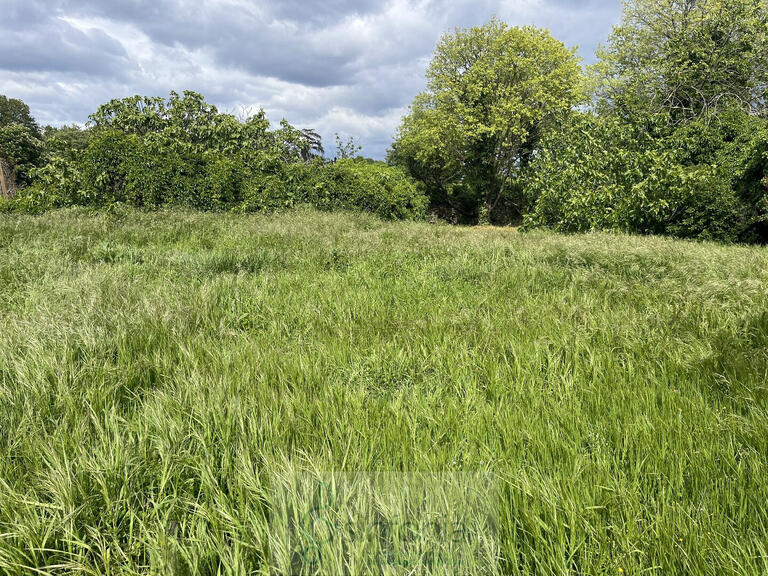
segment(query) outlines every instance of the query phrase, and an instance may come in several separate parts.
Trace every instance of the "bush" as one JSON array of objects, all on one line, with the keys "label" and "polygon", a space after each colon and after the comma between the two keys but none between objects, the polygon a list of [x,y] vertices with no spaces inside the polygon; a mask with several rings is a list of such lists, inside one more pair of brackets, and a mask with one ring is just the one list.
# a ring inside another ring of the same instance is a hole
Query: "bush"
[{"label": "bush", "polygon": [[193,164],[197,169],[197,173],[193,174],[191,188],[193,195],[190,204],[200,209],[209,210],[235,206],[241,202],[246,174],[242,162],[215,152],[210,152],[198,156]]},{"label": "bush", "polygon": [[295,193],[295,189],[286,181],[288,169],[273,173],[257,171],[245,182],[242,201],[238,207],[239,210],[247,212],[268,212],[290,208],[305,201]]},{"label": "bush", "polygon": [[424,217],[428,201],[423,191],[398,168],[389,166],[384,163],[353,159],[342,159],[333,163],[287,164],[280,176],[260,176],[250,181],[246,198],[243,203],[243,210],[267,210],[291,207],[298,204],[309,204],[321,210],[364,210],[388,219],[418,219]]},{"label": "bush", "polygon": [[384,218],[397,219],[416,219],[424,216],[427,204],[426,196],[400,169],[380,163],[349,159],[343,159],[331,164],[310,167],[310,177],[303,184],[306,201],[321,209],[331,210],[338,209],[360,209],[374,213]]},{"label": "bush", "polygon": [[86,203],[101,204],[108,204],[116,202],[124,202],[128,199],[126,192],[126,184],[130,167],[140,162],[141,154],[141,143],[138,137],[115,130],[101,131],[93,137],[85,152],[81,165],[82,169],[83,185],[85,194],[83,199]]},{"label": "bush", "polygon": [[227,154],[214,150],[200,152],[172,149],[155,140],[113,129],[104,129],[94,133],[79,162],[75,163],[56,156],[44,169],[38,171],[36,184],[27,191],[16,205],[20,209],[34,211],[75,204],[106,205],[117,203],[152,208],[167,205],[181,205],[203,210],[236,209],[247,211],[267,211],[291,207],[300,204],[309,204],[323,210],[364,210],[389,219],[413,219],[424,217],[427,201],[422,191],[399,169],[379,162],[345,159],[331,164],[318,160],[310,163],[276,161],[272,155],[265,153],[261,162],[253,155]]},{"label": "bush", "polygon": [[688,126],[666,140],[652,140],[625,124],[587,114],[576,116],[548,141],[525,179],[529,212],[525,219],[526,226],[543,226],[566,232],[575,232],[602,229],[641,233],[668,234],[681,237],[725,241],[741,241],[750,225],[750,206],[738,193],[732,180],[737,168],[711,160],[725,149],[725,143],[708,140],[702,132]]},{"label": "bush", "polygon": [[526,209],[525,223],[526,227],[543,226],[566,232],[575,232],[599,229],[621,229],[626,227],[626,216],[617,208],[627,203],[625,181],[628,172],[638,169],[629,165],[633,158],[632,152],[614,144],[631,139],[619,124],[605,121],[590,114],[580,114],[563,121],[561,128],[544,141],[541,151],[524,178]]},{"label": "bush", "polygon": [[61,157],[52,157],[43,167],[34,171],[34,184],[22,190],[16,197],[18,209],[35,213],[42,212],[49,209],[84,203],[85,194],[82,188],[82,176],[76,164]]},{"label": "bush", "polygon": [[85,152],[83,162],[84,202],[101,205],[120,202],[139,207],[158,207],[164,205],[181,205],[207,210],[233,206],[241,200],[243,184],[246,176],[243,164],[238,158],[232,158],[216,151],[182,153],[147,139],[114,130],[100,131],[94,136]]},{"label": "bush", "polygon": [[157,207],[181,199],[185,199],[189,196],[188,183],[184,176],[183,164],[176,154],[171,153],[161,147],[142,144],[137,142],[136,149],[126,158],[127,162],[124,168],[125,176],[125,199],[129,204],[146,207]]}]

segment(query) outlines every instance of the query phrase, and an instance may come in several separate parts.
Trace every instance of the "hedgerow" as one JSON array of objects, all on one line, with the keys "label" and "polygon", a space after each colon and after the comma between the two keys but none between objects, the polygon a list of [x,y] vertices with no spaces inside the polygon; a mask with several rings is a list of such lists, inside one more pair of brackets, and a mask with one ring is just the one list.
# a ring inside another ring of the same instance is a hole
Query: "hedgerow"
[{"label": "hedgerow", "polygon": [[401,169],[378,162],[350,159],[329,162],[310,152],[311,140],[284,121],[273,131],[262,112],[243,121],[219,112],[195,93],[185,92],[183,96],[173,93],[169,99],[134,97],[107,103],[91,116],[87,145],[77,154],[62,153],[61,145],[50,146],[45,162],[31,172],[31,184],[5,203],[3,209],[31,212],[76,205],[108,206],[116,203],[150,209],[165,206],[180,206],[204,210],[267,211],[306,203],[325,210],[343,209],[368,211],[385,218],[414,219],[424,216],[427,201],[423,191]]}]

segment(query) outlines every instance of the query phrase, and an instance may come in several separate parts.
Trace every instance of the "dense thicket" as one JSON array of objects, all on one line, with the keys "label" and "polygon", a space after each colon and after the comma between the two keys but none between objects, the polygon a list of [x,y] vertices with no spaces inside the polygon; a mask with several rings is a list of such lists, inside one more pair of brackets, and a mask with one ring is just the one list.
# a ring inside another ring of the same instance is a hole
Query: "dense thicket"
[{"label": "dense thicket", "polygon": [[[573,55],[544,32],[529,28],[507,28],[496,22],[445,36],[428,71],[428,92],[418,97],[404,121],[389,158],[426,184],[434,205],[447,206],[461,218],[475,221],[488,213],[482,203],[502,190],[514,209],[490,211],[491,220],[504,221],[522,217],[528,226],[548,226],[565,232],[605,229],[732,241],[768,242],[768,110],[765,96],[768,83],[768,8],[763,0],[632,0],[625,2],[624,17],[588,74],[576,73]],[[503,171],[494,170],[501,141],[516,153]],[[575,107],[584,86],[592,96],[587,106]],[[488,209],[505,204],[485,202]]]},{"label": "dense thicket", "polygon": [[610,229],[647,233],[663,233],[682,237],[736,241],[765,241],[766,192],[765,188],[767,129],[764,119],[738,113],[727,122],[712,124],[702,120],[688,123],[656,138],[612,116],[578,113],[567,119],[561,129],[547,140],[531,170],[524,178],[529,204],[526,220],[529,225],[544,225],[563,231]]},{"label": "dense thicket", "polygon": [[[312,130],[299,130],[284,121],[273,130],[262,111],[244,120],[220,112],[194,91],[163,98],[136,96],[107,103],[90,116],[88,130],[69,127],[33,131],[21,122],[8,122],[2,133],[21,134],[35,143],[37,156],[26,166],[15,160],[19,155],[0,138],[0,154],[8,157],[29,185],[4,206],[34,212],[67,205],[107,205],[119,202],[138,207],[183,206],[204,209],[268,210],[307,202],[324,209],[365,209],[387,218],[414,218],[422,216],[427,203],[424,194],[402,170],[360,158],[344,158],[330,164],[319,156],[323,145]],[[25,142],[23,137],[13,142]]]},{"label": "dense thicket", "polygon": [[768,242],[768,126],[765,91],[768,80],[768,10],[764,2],[753,0],[634,0],[625,4],[623,23],[616,27],[593,72],[596,87],[594,106],[588,113],[575,113],[563,119],[561,130],[550,132],[525,182],[529,202],[528,223],[568,231],[610,229],[732,241]]}]

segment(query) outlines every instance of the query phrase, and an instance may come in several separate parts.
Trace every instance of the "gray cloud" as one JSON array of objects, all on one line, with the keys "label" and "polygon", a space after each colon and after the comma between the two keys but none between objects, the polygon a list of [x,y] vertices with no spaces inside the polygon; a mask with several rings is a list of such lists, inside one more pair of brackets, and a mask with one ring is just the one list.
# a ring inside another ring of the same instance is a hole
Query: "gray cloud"
[{"label": "gray cloud", "polygon": [[99,29],[81,30],[66,21],[51,14],[35,3],[11,1],[0,25],[0,70],[21,71],[66,71],[113,77],[118,77],[130,63],[123,45]]},{"label": "gray cloud", "polygon": [[0,92],[26,100],[43,123],[83,122],[101,102],[137,93],[163,95],[172,90],[197,89],[223,110],[235,112],[264,107],[274,122],[284,116],[295,124],[320,129],[330,149],[335,131],[359,137],[366,154],[381,158],[413,96],[424,87],[423,71],[439,37],[454,28],[480,24],[495,15],[513,25],[532,24],[547,27],[568,45],[579,45],[581,55],[590,61],[598,42],[604,41],[620,10],[619,0],[387,0],[303,0],[208,0],[204,3],[187,0],[0,0]]}]

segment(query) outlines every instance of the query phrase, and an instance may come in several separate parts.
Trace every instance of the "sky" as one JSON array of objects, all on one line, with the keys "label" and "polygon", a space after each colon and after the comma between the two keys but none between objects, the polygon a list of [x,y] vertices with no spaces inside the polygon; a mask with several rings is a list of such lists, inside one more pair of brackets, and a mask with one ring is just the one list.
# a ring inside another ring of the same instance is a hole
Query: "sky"
[{"label": "sky", "polygon": [[577,46],[585,62],[593,62],[597,43],[603,43],[620,16],[620,0],[272,0],[0,0],[0,94],[24,100],[42,125],[83,124],[100,103],[136,94],[162,96],[187,89],[200,92],[222,111],[245,117],[263,107],[274,124],[285,118],[299,128],[313,128],[322,135],[327,154],[334,155],[334,134],[356,138],[366,156],[383,158],[411,101],[425,86],[424,73],[440,35],[455,29],[482,24],[494,16],[512,25],[544,26],[570,47]]}]

